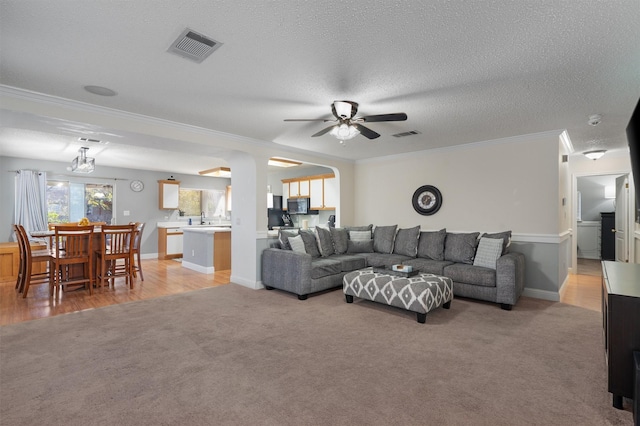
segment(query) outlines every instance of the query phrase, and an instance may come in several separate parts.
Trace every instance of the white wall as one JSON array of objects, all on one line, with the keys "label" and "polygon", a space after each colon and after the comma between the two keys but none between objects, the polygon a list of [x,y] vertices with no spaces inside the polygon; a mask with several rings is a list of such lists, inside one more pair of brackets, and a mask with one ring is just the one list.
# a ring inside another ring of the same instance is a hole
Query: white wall
[{"label": "white wall", "polygon": [[[424,229],[437,229],[446,228],[453,231],[496,231],[511,230],[516,233],[557,235],[559,230],[558,215],[559,182],[558,171],[558,132],[525,136],[463,146],[456,148],[431,150],[410,154],[358,162],[355,171],[355,197],[356,215],[354,224],[372,223],[381,225],[397,224],[402,227],[420,226]],[[411,199],[413,192],[419,187],[426,184],[434,185],[441,191],[443,198],[442,208],[433,216],[422,216],[413,210]]]}]

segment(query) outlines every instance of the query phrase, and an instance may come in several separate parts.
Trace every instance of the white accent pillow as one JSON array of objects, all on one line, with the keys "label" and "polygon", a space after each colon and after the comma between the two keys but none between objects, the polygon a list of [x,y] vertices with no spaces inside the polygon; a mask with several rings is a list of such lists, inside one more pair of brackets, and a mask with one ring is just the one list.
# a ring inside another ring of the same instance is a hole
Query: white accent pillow
[{"label": "white accent pillow", "polygon": [[349,231],[349,236],[350,240],[355,241],[365,241],[370,240],[372,239],[371,235],[371,231]]},{"label": "white accent pillow", "polygon": [[483,237],[480,240],[473,263],[474,266],[480,266],[496,270],[496,260],[502,255],[503,239],[500,239]]},{"label": "white accent pillow", "polygon": [[298,235],[297,236],[288,238],[288,241],[293,251],[299,252],[306,253],[304,242],[302,238],[302,236]]}]

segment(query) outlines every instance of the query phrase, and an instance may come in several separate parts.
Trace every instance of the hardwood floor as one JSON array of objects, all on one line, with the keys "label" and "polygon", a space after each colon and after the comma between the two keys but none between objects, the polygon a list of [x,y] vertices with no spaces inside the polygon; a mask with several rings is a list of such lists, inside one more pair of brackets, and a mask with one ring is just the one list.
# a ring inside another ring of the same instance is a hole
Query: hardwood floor
[{"label": "hardwood floor", "polygon": [[567,283],[565,283],[560,296],[560,302],[600,312],[601,310],[601,292],[602,278],[601,264],[600,260],[578,259],[578,274],[570,274]]},{"label": "hardwood floor", "polygon": [[[228,284],[231,271],[224,271],[213,274],[202,274],[183,267],[175,260],[142,260],[143,272],[146,280],[135,279],[133,290],[125,286],[124,279],[118,279],[114,288],[97,289],[91,297],[87,291],[81,288],[73,291],[67,291],[50,299],[47,285],[36,285],[31,287],[26,298],[19,297],[14,289],[15,281],[0,282],[0,325],[4,325],[110,305],[153,298],[205,288]],[[563,289],[560,299],[561,302],[597,311],[601,310],[600,292],[601,280],[600,262],[579,259],[578,274],[571,274]]]},{"label": "hardwood floor", "polygon": [[129,289],[122,278],[117,278],[115,287],[98,289],[90,296],[87,290],[81,287],[76,290],[62,292],[50,299],[48,285],[35,285],[30,287],[27,297],[23,298],[16,293],[15,287],[15,280],[0,282],[0,325],[4,325],[46,317],[116,304],[153,298],[205,288],[229,284],[230,270],[218,272],[213,274],[204,274],[182,267],[181,263],[173,260],[142,259],[142,266],[145,280],[141,281],[139,277],[134,280],[134,289]]}]

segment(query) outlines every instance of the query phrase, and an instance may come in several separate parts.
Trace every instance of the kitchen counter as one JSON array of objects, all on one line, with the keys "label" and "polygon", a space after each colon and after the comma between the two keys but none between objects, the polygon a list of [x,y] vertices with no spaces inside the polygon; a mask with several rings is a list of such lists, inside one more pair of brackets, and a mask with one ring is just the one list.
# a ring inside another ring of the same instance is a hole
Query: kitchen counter
[{"label": "kitchen counter", "polygon": [[231,222],[211,223],[212,222],[218,222],[214,220],[212,221],[205,221],[209,223],[203,224],[196,223],[189,225],[187,221],[177,221],[157,222],[157,228],[181,228],[188,229],[195,228],[193,229],[200,228],[216,227],[223,228],[231,228]]},{"label": "kitchen counter", "polygon": [[218,271],[231,269],[231,228],[227,227],[211,226],[204,227],[198,226],[187,227],[180,228],[183,234],[183,243],[182,266],[203,273],[210,274]]},{"label": "kitchen counter", "polygon": [[196,233],[211,234],[219,232],[231,232],[231,227],[207,226],[193,226],[191,227],[187,227],[181,228],[184,233]]}]

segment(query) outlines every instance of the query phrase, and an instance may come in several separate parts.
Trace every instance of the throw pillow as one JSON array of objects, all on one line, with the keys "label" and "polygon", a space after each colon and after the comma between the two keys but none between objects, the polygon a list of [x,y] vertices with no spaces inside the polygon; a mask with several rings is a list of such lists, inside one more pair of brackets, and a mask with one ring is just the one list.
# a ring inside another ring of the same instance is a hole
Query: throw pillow
[{"label": "throw pillow", "polygon": [[374,252],[387,254],[392,253],[393,249],[397,225],[393,225],[391,226],[376,226],[373,233],[373,242]]},{"label": "throw pillow", "polygon": [[300,234],[304,243],[306,253],[310,255],[314,258],[321,257],[320,252],[318,247],[317,240],[313,231],[307,230],[300,230],[299,234]]},{"label": "throw pillow", "polygon": [[348,248],[347,253],[374,253],[373,246],[373,239],[365,240],[358,241],[348,240]]},{"label": "throw pillow", "polygon": [[306,253],[305,246],[301,235],[296,235],[298,236],[289,237],[288,239],[288,243],[293,251],[297,252]]},{"label": "throw pillow", "polygon": [[491,238],[498,239],[502,239],[503,241],[503,245],[502,254],[506,254],[509,253],[509,248],[511,244],[511,237],[512,231],[508,230],[510,231],[506,231],[497,233],[488,234],[490,233],[484,233],[481,237]]},{"label": "throw pillow", "polygon": [[349,239],[353,241],[362,241],[371,240],[371,231],[349,231]]},{"label": "throw pillow", "polygon": [[417,253],[418,243],[418,239],[420,232],[420,226],[416,226],[416,227],[404,229],[399,229],[396,235],[394,245],[393,253],[412,257],[416,257]]},{"label": "throw pillow", "polygon": [[335,254],[343,254],[347,252],[348,248],[348,231],[344,228],[335,228],[331,227],[330,229],[332,240],[333,241]]},{"label": "throw pillow", "polygon": [[446,236],[445,243],[444,260],[456,262],[460,263],[473,264],[473,260],[478,242],[479,231],[472,233],[447,233]]},{"label": "throw pillow", "polygon": [[418,243],[418,257],[423,258],[441,261],[444,260],[444,254],[446,233],[446,229],[444,228],[438,231],[433,231],[421,232]]},{"label": "throw pillow", "polygon": [[503,248],[503,241],[499,239],[483,237],[480,240],[473,263],[474,266],[480,266],[496,270],[496,261],[501,256]]},{"label": "throw pillow", "polygon": [[328,228],[325,228],[317,226],[316,231],[320,250],[322,257],[327,257],[335,253],[331,232]]},{"label": "throw pillow", "polygon": [[346,231],[372,231],[373,227],[373,226],[371,223],[370,225],[362,226],[347,226],[344,228],[348,230]]},{"label": "throw pillow", "polygon": [[293,237],[298,235],[298,231],[293,231],[279,230],[278,234],[278,238],[280,245],[281,249],[290,250],[292,249],[288,242],[288,237]]}]

